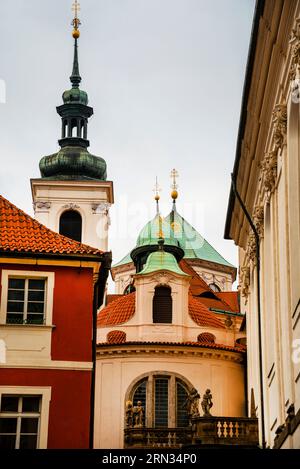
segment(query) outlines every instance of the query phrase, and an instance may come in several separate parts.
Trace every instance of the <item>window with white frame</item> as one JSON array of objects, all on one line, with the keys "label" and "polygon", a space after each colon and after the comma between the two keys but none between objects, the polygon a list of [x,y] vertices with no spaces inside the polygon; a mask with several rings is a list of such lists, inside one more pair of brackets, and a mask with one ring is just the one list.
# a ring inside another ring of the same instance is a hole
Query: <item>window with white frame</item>
[{"label": "window with white frame", "polygon": [[135,384],[132,388],[129,394],[129,399],[132,403],[133,407],[137,406],[139,401],[143,409],[143,426],[150,428],[164,428],[185,427],[189,425],[189,418],[188,409],[186,405],[190,386],[182,379],[174,374],[164,373],[150,373]]},{"label": "window with white frame", "polygon": [[45,317],[45,292],[46,280],[37,278],[21,278],[9,277],[8,282],[7,308],[6,323],[9,324],[43,324]]},{"label": "window with white frame", "polygon": [[2,394],[0,408],[0,449],[34,449],[38,448],[40,426],[41,406],[42,397],[39,395],[24,395]]},{"label": "window with white frame", "polygon": [[6,270],[2,270],[1,279],[0,324],[17,325],[52,325],[54,282],[55,276],[54,272],[34,271]]}]

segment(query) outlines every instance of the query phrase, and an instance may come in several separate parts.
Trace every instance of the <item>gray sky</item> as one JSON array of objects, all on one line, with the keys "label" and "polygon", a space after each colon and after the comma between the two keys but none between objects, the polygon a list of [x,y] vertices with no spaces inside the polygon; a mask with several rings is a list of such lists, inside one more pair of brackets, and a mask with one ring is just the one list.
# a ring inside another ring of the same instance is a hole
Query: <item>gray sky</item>
[{"label": "gray sky", "polygon": [[[81,36],[79,44],[80,71],[83,80],[80,87],[89,93],[89,103],[94,109],[94,115],[90,120],[88,134],[91,144],[89,151],[106,159],[109,179],[114,181],[115,206],[111,214],[112,221],[110,247],[113,251],[113,261],[117,261],[133,247],[139,230],[155,213],[152,191],[157,174],[162,189],[161,206],[164,216],[171,210],[169,172],[174,166],[180,173],[178,209],[225,258],[237,265],[237,254],[233,242],[223,240],[224,227],[230,183],[230,173],[233,167],[244,76],[255,0],[128,0],[81,0]],[[0,103],[0,157],[1,161],[0,182],[0,193],[28,213],[33,214],[29,178],[39,177],[38,163],[42,156],[57,151],[61,123],[54,107],[62,103],[61,93],[70,87],[69,78],[72,64],[73,42],[71,35],[71,0],[1,0],[0,57],[0,79],[6,83],[6,103]]]}]

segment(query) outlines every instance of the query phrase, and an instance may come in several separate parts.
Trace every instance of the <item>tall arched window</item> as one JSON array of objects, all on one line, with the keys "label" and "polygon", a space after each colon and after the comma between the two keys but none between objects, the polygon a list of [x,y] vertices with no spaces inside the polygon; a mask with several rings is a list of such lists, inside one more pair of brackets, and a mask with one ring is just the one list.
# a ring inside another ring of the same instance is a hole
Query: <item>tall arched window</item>
[{"label": "tall arched window", "polygon": [[172,305],[171,288],[164,286],[159,286],[155,288],[153,300],[153,323],[172,323]]},{"label": "tall arched window", "polygon": [[62,213],[60,218],[59,229],[59,233],[70,238],[75,240],[81,242],[82,236],[82,220],[81,216],[77,211],[73,210],[68,210]]},{"label": "tall arched window", "polygon": [[160,373],[154,372],[145,377],[134,386],[128,396],[134,408],[137,407],[139,400],[143,409],[143,413],[142,426],[150,428],[163,428],[186,427],[189,425],[189,418],[187,406],[186,404],[190,386],[174,374],[169,374],[164,372]]}]

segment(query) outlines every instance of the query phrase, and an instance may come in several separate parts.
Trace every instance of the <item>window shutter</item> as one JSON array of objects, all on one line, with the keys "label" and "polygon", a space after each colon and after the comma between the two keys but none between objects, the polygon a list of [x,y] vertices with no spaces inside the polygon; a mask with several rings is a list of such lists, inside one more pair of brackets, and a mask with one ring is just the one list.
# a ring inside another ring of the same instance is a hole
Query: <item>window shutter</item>
[{"label": "window shutter", "polygon": [[172,304],[171,289],[168,287],[164,287],[160,286],[155,288],[155,293],[153,299],[153,323],[172,323]]}]

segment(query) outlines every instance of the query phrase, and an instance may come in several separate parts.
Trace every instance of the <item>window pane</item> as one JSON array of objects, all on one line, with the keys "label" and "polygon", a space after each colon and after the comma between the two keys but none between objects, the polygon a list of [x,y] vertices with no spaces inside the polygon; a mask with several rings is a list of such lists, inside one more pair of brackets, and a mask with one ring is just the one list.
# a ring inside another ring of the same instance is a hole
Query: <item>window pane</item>
[{"label": "window pane", "polygon": [[7,311],[10,312],[23,312],[24,310],[24,302],[22,302],[8,301],[7,306]]},{"label": "window pane", "polygon": [[37,435],[21,435],[20,438],[20,449],[36,449],[37,447]]},{"label": "window pane", "polygon": [[10,450],[11,449],[15,449],[16,440],[16,436],[14,435],[0,435],[0,449],[6,449]]},{"label": "window pane", "polygon": [[[147,382],[145,381],[143,381],[137,388],[135,392],[134,391],[133,401],[133,405],[134,407],[137,406],[138,401],[141,401],[141,405],[144,409],[144,419],[145,419],[146,413],[146,388]],[[145,420],[144,420],[143,424],[145,424]]]},{"label": "window pane", "polygon": [[44,322],[44,316],[40,314],[28,314],[27,317],[26,323],[29,324],[43,324]]},{"label": "window pane", "polygon": [[30,290],[28,293],[28,300],[31,301],[38,301],[43,302],[44,300],[44,291],[34,290]]},{"label": "window pane", "polygon": [[22,411],[25,412],[39,412],[40,402],[40,397],[38,396],[28,396],[24,397],[23,396]]},{"label": "window pane", "polygon": [[29,312],[43,313],[44,309],[44,303],[34,302],[28,302],[27,309],[28,313]]},{"label": "window pane", "polygon": [[183,385],[178,382],[177,383],[176,387],[177,393],[176,399],[177,409],[177,421],[176,426],[179,427],[185,427],[189,425],[189,418],[186,405],[186,400],[188,396],[187,390],[185,389]]},{"label": "window pane", "polygon": [[6,322],[8,324],[23,324],[23,314],[8,313],[7,315]]},{"label": "window pane", "polygon": [[27,418],[23,417],[21,421],[21,433],[33,433],[33,434],[37,433],[38,429],[38,418]]},{"label": "window pane", "polygon": [[17,423],[17,418],[7,418],[1,417],[0,420],[0,434],[4,433],[16,433]]},{"label": "window pane", "polygon": [[23,314],[9,313],[7,314],[6,323],[9,324],[23,324],[24,320],[23,319]]},{"label": "window pane", "polygon": [[8,290],[8,300],[13,300],[24,301],[24,290]]},{"label": "window pane", "polygon": [[29,290],[44,290],[45,284],[45,280],[43,279],[30,279],[29,282]]},{"label": "window pane", "polygon": [[13,396],[8,396],[2,395],[1,402],[1,412],[17,412],[18,410],[18,405],[19,397]]},{"label": "window pane", "polygon": [[10,278],[8,282],[8,288],[11,289],[24,289],[25,287],[25,279],[22,279]]},{"label": "window pane", "polygon": [[155,380],[155,427],[168,427],[168,379],[164,378],[160,378]]}]

